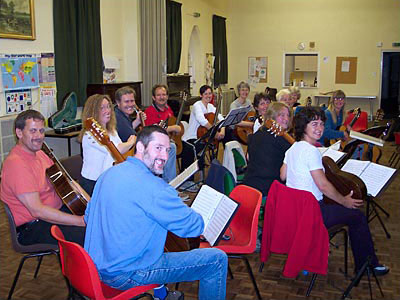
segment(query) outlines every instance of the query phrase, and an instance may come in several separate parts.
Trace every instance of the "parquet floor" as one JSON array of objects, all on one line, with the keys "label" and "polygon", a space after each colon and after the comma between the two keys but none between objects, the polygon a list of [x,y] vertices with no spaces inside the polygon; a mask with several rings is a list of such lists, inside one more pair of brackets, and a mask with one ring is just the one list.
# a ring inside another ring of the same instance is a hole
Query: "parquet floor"
[{"label": "parquet floor", "polygon": [[[390,273],[380,280],[386,299],[400,299],[400,181],[400,177],[397,177],[382,196],[377,200],[390,214],[390,218],[382,217],[391,235],[391,239],[387,239],[380,225],[376,219],[371,222],[370,226],[381,263],[388,265],[391,269]],[[13,297],[14,300],[67,299],[67,289],[58,264],[55,257],[45,257],[42,264],[38,277],[33,280],[33,274],[36,264],[34,259],[27,260],[23,269]],[[259,261],[259,254],[251,254],[249,258],[263,299],[288,299],[293,300],[306,298],[305,294],[311,275],[301,275],[296,279],[285,279],[281,274],[285,261],[285,256],[274,254],[266,264],[262,273],[258,273]],[[329,270],[327,276],[318,276],[316,283],[309,299],[313,300],[322,299],[340,299],[341,293],[340,289],[346,288],[350,281],[343,276],[339,270],[343,265],[343,247],[336,249],[332,247],[329,259]],[[12,250],[9,239],[8,225],[2,204],[0,206],[0,299],[6,299],[21,256]],[[239,300],[256,299],[253,288],[245,267],[241,261],[231,259],[230,263],[234,276],[234,280],[228,279],[227,284],[227,300]],[[364,277],[358,287],[354,288],[351,294],[352,299],[369,299],[368,283]],[[181,283],[180,288],[185,294],[185,299],[197,299],[198,283]],[[381,163],[386,164],[394,147],[393,143],[388,142],[385,146],[384,153]],[[382,299],[376,287],[375,282],[372,283],[374,299]],[[349,268],[351,271],[353,266],[351,256],[349,260],[350,264]]]}]

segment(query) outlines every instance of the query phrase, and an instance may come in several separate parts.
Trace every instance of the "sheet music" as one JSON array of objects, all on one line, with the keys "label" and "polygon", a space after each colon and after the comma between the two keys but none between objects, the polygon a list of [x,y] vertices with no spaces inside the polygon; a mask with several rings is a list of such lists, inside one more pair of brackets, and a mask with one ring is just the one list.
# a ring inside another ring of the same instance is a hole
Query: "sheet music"
[{"label": "sheet music", "polygon": [[336,162],[337,162],[346,154],[343,152],[339,151],[332,149],[334,148],[328,147],[330,148],[322,147],[318,147],[318,149],[320,152],[322,156],[327,156],[331,158]]},{"label": "sheet music", "polygon": [[345,171],[351,173],[360,177],[361,174],[368,165],[371,162],[367,161],[362,161],[353,159],[349,159],[341,169],[343,171]]},{"label": "sheet music", "polygon": [[342,170],[351,173],[360,177],[366,185],[368,194],[369,194],[375,197],[385,185],[393,175],[396,170],[392,168],[384,166],[368,161],[364,161],[349,159],[346,163],[342,168]]},{"label": "sheet music", "polygon": [[220,202],[217,210],[216,210],[203,235],[213,247],[221,233],[224,229],[226,224],[234,212],[238,205],[237,203],[233,201],[227,196],[223,195],[223,199]]},{"label": "sheet music", "polygon": [[389,180],[396,170],[395,169],[384,166],[371,162],[368,166],[363,172],[360,177],[366,185],[368,194],[369,194],[375,197],[385,185]]},{"label": "sheet music", "polygon": [[168,183],[176,189],[177,188],[181,185],[191,176],[196,172],[199,170],[198,164],[198,160],[197,160],[193,163],[180,174]]},{"label": "sheet music", "polygon": [[351,130],[350,133],[350,137],[353,138],[361,140],[365,142],[371,143],[376,145],[378,146],[382,146],[384,145],[384,141],[381,139],[370,136],[369,135],[358,132]]},{"label": "sheet music", "polygon": [[201,215],[203,218],[205,226],[205,231],[209,222],[213,215],[214,211],[218,205],[222,198],[223,194],[206,185],[203,185],[200,190],[192,204],[191,208]]}]

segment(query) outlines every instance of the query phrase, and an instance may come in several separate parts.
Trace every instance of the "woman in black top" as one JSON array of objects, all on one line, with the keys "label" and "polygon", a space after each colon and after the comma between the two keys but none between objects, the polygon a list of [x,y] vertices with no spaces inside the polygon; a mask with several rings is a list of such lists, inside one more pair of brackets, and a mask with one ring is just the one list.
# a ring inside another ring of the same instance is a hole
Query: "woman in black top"
[{"label": "woman in black top", "polygon": [[[280,180],[280,168],[282,165],[285,153],[290,146],[290,144],[283,137],[279,136],[276,137],[268,131],[264,125],[255,133],[249,136],[248,143],[248,149],[249,161],[243,184],[253,187],[263,193],[263,205],[271,185],[274,180]],[[270,105],[264,117],[265,120],[272,119],[276,121],[285,131],[291,126],[292,115],[292,111],[288,106],[283,103],[277,102],[270,103]]]}]

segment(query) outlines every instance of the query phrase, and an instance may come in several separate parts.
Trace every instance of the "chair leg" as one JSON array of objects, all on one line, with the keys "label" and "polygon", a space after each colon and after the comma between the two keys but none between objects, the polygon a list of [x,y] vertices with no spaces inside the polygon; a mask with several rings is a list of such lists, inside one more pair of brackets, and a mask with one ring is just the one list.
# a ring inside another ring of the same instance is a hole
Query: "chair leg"
[{"label": "chair leg", "polygon": [[232,280],[234,279],[232,271],[228,262],[228,271],[229,275]]},{"label": "chair leg", "polygon": [[43,256],[39,256],[38,259],[38,263],[34,274],[34,278],[37,278],[37,275],[42,262]]},{"label": "chair leg", "polygon": [[30,257],[29,255],[22,257],[16,274],[17,275],[15,275],[13,283],[9,292],[8,298],[6,299],[11,300],[12,296],[13,293],[17,282],[22,268],[24,263],[26,259]]},{"label": "chair leg", "polygon": [[349,241],[347,230],[344,230],[343,236],[344,240],[344,272],[346,278],[348,274],[348,239]]},{"label": "chair leg", "polygon": [[311,280],[306,293],[306,297],[310,297],[309,296],[314,285],[317,277],[317,273],[313,273]]},{"label": "chair leg", "polygon": [[243,260],[244,261],[247,268],[247,270],[252,281],[254,288],[256,292],[257,298],[260,300],[262,300],[262,298],[259,291],[257,284],[247,257],[243,255],[228,255],[229,258],[239,258]]}]

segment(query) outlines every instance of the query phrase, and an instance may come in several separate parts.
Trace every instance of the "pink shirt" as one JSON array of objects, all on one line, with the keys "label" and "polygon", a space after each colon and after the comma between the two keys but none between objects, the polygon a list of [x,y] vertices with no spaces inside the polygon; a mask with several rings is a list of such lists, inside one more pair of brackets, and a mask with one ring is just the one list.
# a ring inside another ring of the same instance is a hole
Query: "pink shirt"
[{"label": "pink shirt", "polygon": [[47,178],[45,172],[47,168],[53,165],[53,161],[42,151],[39,151],[34,154],[25,151],[18,143],[10,152],[3,164],[1,180],[1,200],[8,204],[15,220],[16,226],[18,226],[33,220],[34,218],[23,204],[16,196],[26,193],[38,192],[41,202],[45,205],[58,209],[62,206],[62,202],[52,185]]}]

